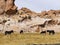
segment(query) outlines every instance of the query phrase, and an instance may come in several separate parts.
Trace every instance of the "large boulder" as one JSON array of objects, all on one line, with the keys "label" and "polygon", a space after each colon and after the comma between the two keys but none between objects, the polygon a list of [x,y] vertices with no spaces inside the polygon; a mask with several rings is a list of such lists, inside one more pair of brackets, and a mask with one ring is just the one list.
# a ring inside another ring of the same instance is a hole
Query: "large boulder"
[{"label": "large boulder", "polygon": [[49,9],[48,14],[56,14],[56,10],[50,10]]},{"label": "large boulder", "polygon": [[27,14],[28,15],[33,16],[37,15],[37,13],[33,11],[30,10],[30,9],[23,7],[22,8],[18,10],[18,13],[21,15]]},{"label": "large boulder", "polygon": [[17,8],[14,3],[15,0],[0,0],[0,14],[3,14],[5,12],[8,14],[15,14],[17,12]]},{"label": "large boulder", "polygon": [[5,0],[0,0],[0,14],[3,14],[5,9]]},{"label": "large boulder", "polygon": [[6,4],[5,11],[7,14],[15,14],[17,12],[17,8],[14,3],[15,0],[6,0]]}]

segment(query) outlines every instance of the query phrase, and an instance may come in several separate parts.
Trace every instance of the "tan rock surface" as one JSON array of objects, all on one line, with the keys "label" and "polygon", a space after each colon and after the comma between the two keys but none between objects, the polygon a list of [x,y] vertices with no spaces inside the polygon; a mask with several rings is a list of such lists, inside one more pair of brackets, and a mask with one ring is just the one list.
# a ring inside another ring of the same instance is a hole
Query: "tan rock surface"
[{"label": "tan rock surface", "polygon": [[5,12],[9,14],[12,13],[10,14],[15,13],[16,13],[17,9],[17,8],[14,3],[15,0],[0,0],[0,14],[3,14]]},{"label": "tan rock surface", "polygon": [[3,14],[5,9],[5,0],[0,0],[0,14]]}]

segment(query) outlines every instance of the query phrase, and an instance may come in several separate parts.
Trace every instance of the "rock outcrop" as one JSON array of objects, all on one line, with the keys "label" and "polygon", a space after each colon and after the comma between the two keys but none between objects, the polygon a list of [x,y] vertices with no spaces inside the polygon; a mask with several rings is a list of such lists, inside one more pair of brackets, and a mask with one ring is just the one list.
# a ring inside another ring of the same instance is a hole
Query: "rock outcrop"
[{"label": "rock outcrop", "polygon": [[5,0],[0,0],[0,14],[3,14],[5,10]]},{"label": "rock outcrop", "polygon": [[0,14],[3,14],[5,11],[7,14],[11,14],[16,13],[17,9],[17,8],[14,3],[15,0],[0,0]]},{"label": "rock outcrop", "polygon": [[35,12],[30,10],[30,9],[23,7],[22,8],[18,10],[18,13],[21,15],[26,15],[24,14],[32,16],[36,16],[38,14]]},{"label": "rock outcrop", "polygon": [[54,18],[52,17],[57,18],[55,17],[60,16],[60,10],[51,10],[47,11],[43,11],[40,13],[38,13],[40,17],[45,18]]},{"label": "rock outcrop", "polygon": [[8,14],[15,14],[17,10],[17,8],[14,3],[15,0],[6,0],[5,12]]}]

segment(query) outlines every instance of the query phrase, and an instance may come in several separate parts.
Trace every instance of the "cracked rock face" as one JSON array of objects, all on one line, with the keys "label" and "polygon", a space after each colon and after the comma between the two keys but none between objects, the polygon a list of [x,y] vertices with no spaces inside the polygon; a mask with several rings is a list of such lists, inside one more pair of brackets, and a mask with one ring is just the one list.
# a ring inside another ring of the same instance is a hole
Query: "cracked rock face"
[{"label": "cracked rock face", "polygon": [[17,9],[17,8],[14,3],[15,0],[0,0],[0,14],[4,14],[2,13],[7,12],[7,14],[11,14],[9,13],[13,14],[11,13],[16,13]]}]

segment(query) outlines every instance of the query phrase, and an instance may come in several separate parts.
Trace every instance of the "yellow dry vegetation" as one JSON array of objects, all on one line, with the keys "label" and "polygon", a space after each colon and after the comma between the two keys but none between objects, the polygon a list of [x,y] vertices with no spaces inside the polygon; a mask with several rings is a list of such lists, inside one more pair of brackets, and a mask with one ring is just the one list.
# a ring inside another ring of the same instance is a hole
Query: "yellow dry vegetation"
[{"label": "yellow dry vegetation", "polygon": [[36,33],[27,33],[21,34],[13,33],[15,34],[8,35],[0,34],[0,45],[21,45],[34,44],[43,44],[41,43],[45,44],[49,44],[60,43],[60,33],[56,33],[55,35],[51,35],[45,34],[47,35]]}]

